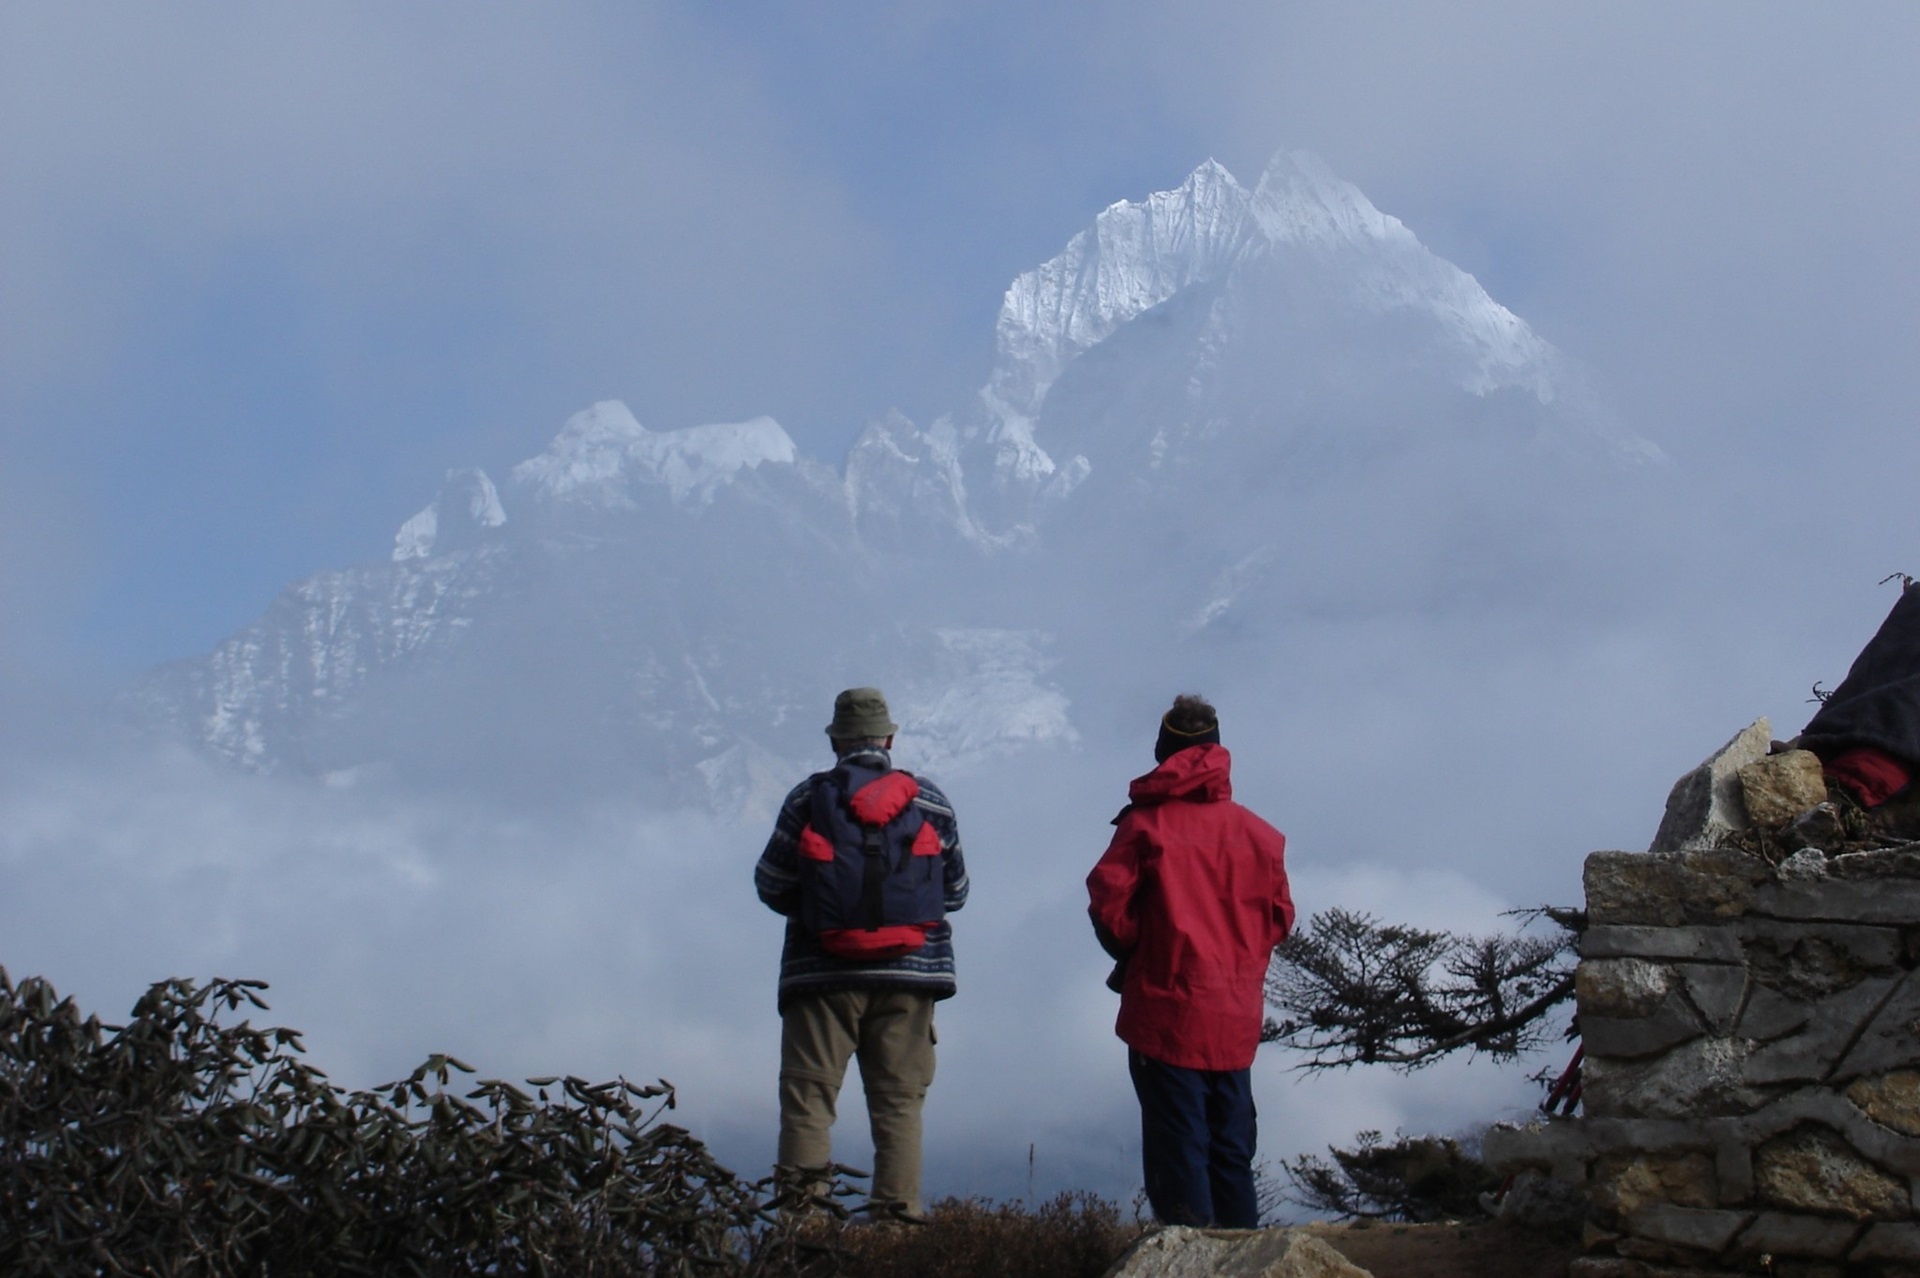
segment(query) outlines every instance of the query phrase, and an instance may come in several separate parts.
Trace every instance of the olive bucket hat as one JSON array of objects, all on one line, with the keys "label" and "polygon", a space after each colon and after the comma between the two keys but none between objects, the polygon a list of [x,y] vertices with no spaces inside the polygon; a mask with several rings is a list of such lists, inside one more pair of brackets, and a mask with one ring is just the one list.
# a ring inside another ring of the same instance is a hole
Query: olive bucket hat
[{"label": "olive bucket hat", "polygon": [[844,690],[835,698],[833,722],[825,729],[830,739],[844,741],[888,737],[899,729],[891,719],[888,706],[881,691],[871,686]]}]

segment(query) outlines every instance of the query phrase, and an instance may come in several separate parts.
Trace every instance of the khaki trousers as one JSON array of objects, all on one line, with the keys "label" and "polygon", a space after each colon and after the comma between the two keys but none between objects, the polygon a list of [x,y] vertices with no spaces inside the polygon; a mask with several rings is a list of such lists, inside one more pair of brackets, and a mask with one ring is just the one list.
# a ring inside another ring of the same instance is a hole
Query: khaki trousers
[{"label": "khaki trousers", "polygon": [[783,1169],[823,1169],[831,1160],[830,1132],[849,1057],[858,1058],[875,1152],[871,1196],[876,1208],[921,1215],[922,1107],[935,1070],[934,998],[906,990],[841,990],[793,997],[783,1017],[778,1161]]}]

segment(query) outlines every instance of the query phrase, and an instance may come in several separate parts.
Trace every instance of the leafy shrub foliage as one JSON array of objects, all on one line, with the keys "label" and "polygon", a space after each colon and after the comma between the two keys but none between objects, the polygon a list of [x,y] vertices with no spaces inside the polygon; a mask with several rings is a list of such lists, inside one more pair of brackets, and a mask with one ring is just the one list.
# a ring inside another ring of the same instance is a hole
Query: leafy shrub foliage
[{"label": "leafy shrub foliage", "polygon": [[769,1181],[745,1182],[718,1164],[689,1132],[658,1120],[675,1101],[669,1084],[591,1083],[572,1077],[527,1080],[533,1094],[496,1079],[454,1084],[472,1069],[451,1057],[433,1056],[407,1079],[369,1091],[343,1091],[302,1058],[296,1031],[222,1022],[240,1008],[264,1008],[255,981],[163,982],[149,988],[124,1026],[105,1025],[36,977],[14,984],[0,968],[0,1272],[45,1274],[258,1275],[459,1275],[792,1274],[831,1271],[838,1258],[781,1222]]}]

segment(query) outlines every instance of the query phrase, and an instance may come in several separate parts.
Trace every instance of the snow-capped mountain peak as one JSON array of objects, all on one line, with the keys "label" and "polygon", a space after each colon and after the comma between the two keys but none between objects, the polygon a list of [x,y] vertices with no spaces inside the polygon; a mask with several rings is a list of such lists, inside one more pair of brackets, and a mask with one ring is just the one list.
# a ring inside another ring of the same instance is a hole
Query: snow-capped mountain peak
[{"label": "snow-capped mountain peak", "polygon": [[1543,404],[1553,402],[1565,364],[1556,351],[1515,314],[1489,296],[1473,275],[1428,250],[1401,221],[1378,210],[1358,188],[1338,177],[1312,153],[1294,151],[1274,156],[1251,198],[1251,219],[1270,245],[1335,257],[1358,305],[1377,314],[1419,314],[1435,321],[1458,360],[1454,378],[1461,389],[1481,396],[1506,387],[1523,388]]},{"label": "snow-capped mountain peak", "polygon": [[1409,246],[1418,245],[1415,236],[1398,219],[1380,212],[1357,187],[1334,174],[1317,156],[1305,151],[1280,152],[1272,158],[1249,200],[1253,221],[1270,242],[1279,243],[1363,244],[1369,242],[1395,242]]},{"label": "snow-capped mountain peak", "polygon": [[711,501],[716,490],[743,471],[768,463],[791,466],[799,455],[793,441],[774,419],[762,415],[744,422],[710,424],[663,432],[647,431],[622,402],[601,401],[571,417],[544,453],[513,468],[514,478],[545,498],[621,509],[635,505],[634,490],[651,486],[664,487],[675,505],[703,506]]},{"label": "snow-capped mountain peak", "polygon": [[1072,360],[1191,286],[1266,271],[1280,293],[1297,291],[1303,273],[1318,273],[1337,287],[1337,295],[1314,299],[1353,314],[1414,315],[1438,325],[1457,358],[1452,380],[1475,395],[1519,385],[1543,403],[1552,402],[1561,362],[1549,344],[1486,292],[1471,275],[1429,251],[1401,221],[1377,209],[1364,194],[1307,151],[1275,154],[1251,192],[1215,160],[1202,164],[1176,189],[1110,205],[1056,257],[1019,277],[1005,295],[997,326],[998,362],[983,398],[1008,458],[1038,477],[1053,469],[1033,431],[1051,387]]},{"label": "snow-capped mountain peak", "polygon": [[1122,325],[1195,282],[1219,275],[1239,250],[1245,230],[1250,194],[1217,161],[1207,160],[1175,190],[1153,193],[1140,202],[1121,201],[1109,206],[1056,257],[1015,279],[1005,295],[995,331],[1000,360],[985,396],[1002,413],[1030,418],[1037,412],[1049,386],[1072,358],[1108,337]]},{"label": "snow-capped mountain peak", "polygon": [[500,528],[508,518],[493,482],[482,470],[471,468],[448,470],[442,491],[431,504],[406,521],[396,534],[392,560],[396,563],[424,559],[470,542],[483,530]]}]

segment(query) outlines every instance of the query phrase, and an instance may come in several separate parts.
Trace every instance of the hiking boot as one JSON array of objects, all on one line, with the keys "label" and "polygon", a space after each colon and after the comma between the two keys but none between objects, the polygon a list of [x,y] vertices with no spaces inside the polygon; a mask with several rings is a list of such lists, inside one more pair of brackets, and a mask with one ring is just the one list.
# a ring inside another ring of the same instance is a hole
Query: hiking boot
[{"label": "hiking boot", "polygon": [[861,1208],[858,1217],[870,1226],[915,1228],[924,1227],[930,1223],[927,1215],[914,1213],[903,1203],[891,1200],[879,1199],[870,1201]]}]

